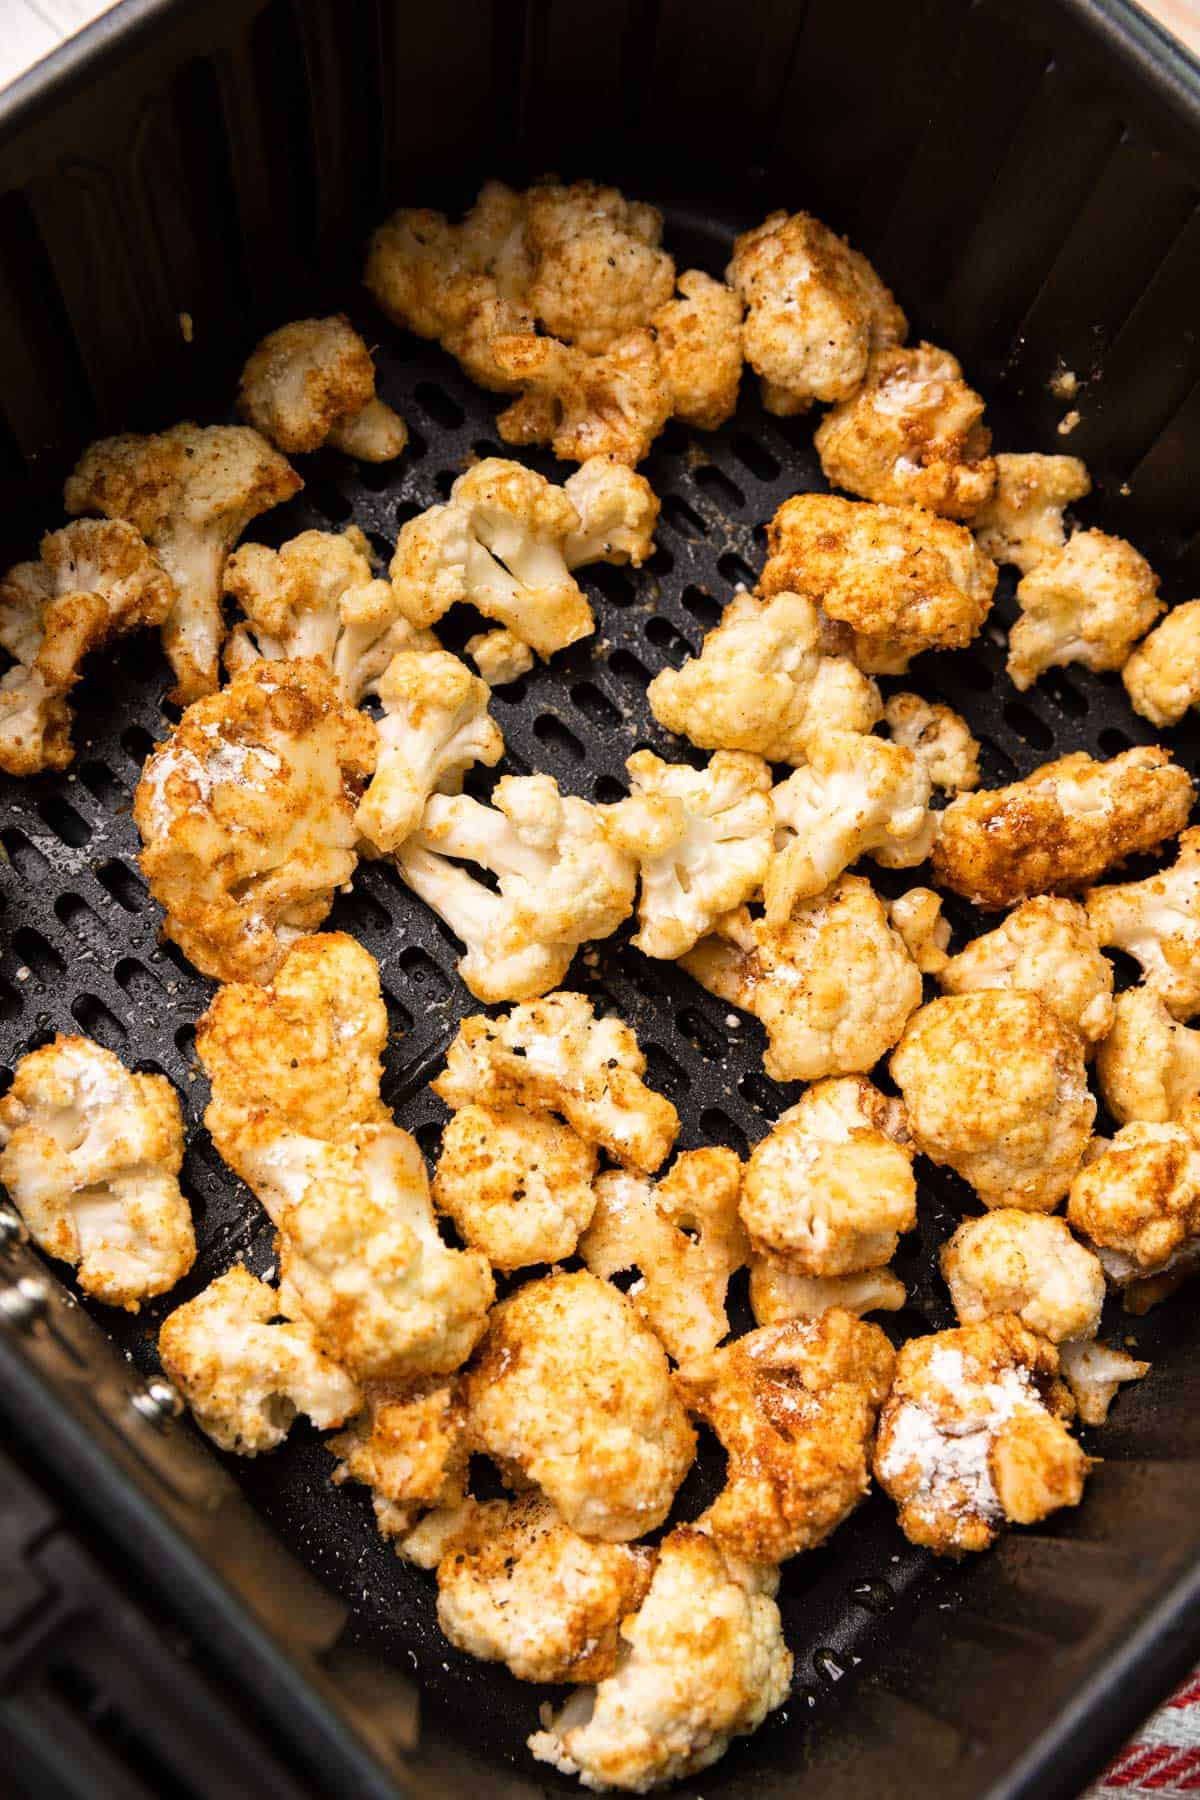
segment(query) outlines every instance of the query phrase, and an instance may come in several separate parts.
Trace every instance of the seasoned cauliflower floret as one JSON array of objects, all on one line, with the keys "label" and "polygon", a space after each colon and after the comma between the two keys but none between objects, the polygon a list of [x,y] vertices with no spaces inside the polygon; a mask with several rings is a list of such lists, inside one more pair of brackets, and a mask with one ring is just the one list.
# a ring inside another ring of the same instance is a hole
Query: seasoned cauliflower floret
[{"label": "seasoned cauliflower floret", "polygon": [[997,484],[988,502],[971,518],[971,527],[983,551],[998,563],[1014,564],[1024,575],[1061,550],[1066,542],[1063,515],[1065,508],[1091,491],[1091,480],[1085,464],[1079,458],[1057,455],[999,453],[995,458]]},{"label": "seasoned cauliflower floret", "polygon": [[675,270],[672,258],[660,248],[663,217],[651,205],[627,201],[617,189],[583,179],[567,185],[552,181],[540,182],[526,191],[525,236],[531,260],[531,277],[526,298],[529,309],[551,335],[591,352],[604,351],[631,329],[643,325],[674,290]]},{"label": "seasoned cauliflower floret", "polygon": [[1094,1340],[1067,1342],[1060,1347],[1060,1365],[1063,1378],[1071,1390],[1078,1418],[1085,1424],[1095,1426],[1103,1425],[1120,1386],[1124,1383],[1139,1380],[1149,1373],[1151,1364],[1132,1358],[1125,1352]]},{"label": "seasoned cauliflower floret", "polygon": [[522,1286],[494,1309],[479,1353],[464,1379],[472,1441],[501,1465],[539,1487],[573,1530],[614,1543],[635,1538],[661,1524],[695,1453],[695,1438],[672,1387],[666,1353],[623,1293],[586,1271],[549,1276]]},{"label": "seasoned cauliflower floret", "polygon": [[928,702],[916,693],[903,692],[890,695],[884,709],[884,720],[892,741],[913,751],[925,763],[932,785],[952,794],[974,790],[979,784],[979,744],[960,715],[944,704]]},{"label": "seasoned cauliflower floret", "polygon": [[1158,1124],[1139,1120],[1122,1126],[1104,1148],[1077,1173],[1071,1187],[1067,1211],[1071,1226],[1095,1249],[1110,1280],[1123,1288],[1148,1277],[1189,1270],[1200,1257],[1200,1099],[1193,1097],[1182,1106],[1174,1122]]},{"label": "seasoned cauliflower floret", "polygon": [[552,1264],[571,1256],[597,1205],[591,1186],[596,1164],[596,1148],[548,1112],[517,1106],[467,1105],[456,1112],[447,1125],[432,1190],[435,1207],[452,1217],[463,1241],[482,1251],[496,1269],[511,1270],[535,1264]]},{"label": "seasoned cauliflower floret", "polygon": [[916,887],[888,902],[887,911],[890,922],[921,973],[936,975],[947,965],[951,931],[949,921],[942,916],[942,898],[931,889]]},{"label": "seasoned cauliflower floret", "polygon": [[376,397],[375,368],[366,344],[344,315],[296,320],[269,333],[259,343],[243,367],[238,394],[238,411],[266,438],[287,454],[311,452],[326,444],[369,462],[385,462],[401,454],[409,438],[400,415]]},{"label": "seasoned cauliflower floret", "polygon": [[370,1487],[377,1528],[384,1539],[404,1539],[424,1514],[464,1504],[468,1467],[468,1449],[465,1417],[456,1385],[431,1376],[404,1388],[375,1388],[368,1394],[366,1407],[347,1430],[328,1440],[326,1448],[339,1459],[330,1479],[337,1485],[354,1480]]},{"label": "seasoned cauliflower floret", "polygon": [[877,686],[856,667],[814,601],[781,591],[768,601],[739,593],[723,612],[720,624],[705,636],[700,655],[677,669],[663,668],[650,683],[647,697],[654,716],[661,724],[705,749],[737,750],[757,754],[771,761],[803,763],[808,739],[826,730],[868,732],[883,712]]},{"label": "seasoned cauliflower floret", "polygon": [[282,1444],[295,1418],[302,1412],[320,1429],[341,1425],[361,1404],[361,1394],[351,1377],[320,1351],[309,1323],[281,1319],[279,1294],[239,1263],[166,1318],[159,1332],[158,1349],[165,1375],[179,1388],[200,1428],[223,1450],[251,1457]]},{"label": "seasoned cauliflower floret", "polygon": [[661,504],[646,479],[610,455],[598,455],[587,459],[563,485],[563,490],[578,514],[579,524],[566,538],[565,555],[569,569],[596,562],[640,566],[654,553],[654,533]]},{"label": "seasoned cauliflower floret", "polygon": [[1200,599],[1175,606],[1155,629],[1132,651],[1122,670],[1122,679],[1134,710],[1160,729],[1178,724],[1188,710],[1200,704]]},{"label": "seasoned cauliflower floret", "polygon": [[755,1256],[750,1265],[750,1300],[756,1323],[765,1326],[796,1319],[817,1317],[836,1307],[857,1317],[873,1311],[895,1311],[905,1306],[908,1297],[904,1283],[888,1268],[872,1268],[846,1276],[812,1277],[799,1274],[786,1263],[769,1256]]},{"label": "seasoned cauliflower floret", "polygon": [[1058,1345],[1070,1339],[1095,1337],[1105,1296],[1104,1272],[1096,1256],[1075,1239],[1063,1218],[1002,1207],[981,1217],[964,1220],[941,1250],[941,1268],[960,1324],[974,1324],[1000,1313],[1015,1314],[1026,1327]]},{"label": "seasoned cauliflower floret", "polygon": [[133,814],[143,840],[141,863],[153,895],[166,912],[164,931],[203,973],[224,980],[269,980],[291,942],[319,925],[356,865],[355,805],[375,759],[376,731],[371,719],[347,705],[333,676],[316,661],[258,663],[221,692],[191,705],[167,741],[149,758],[135,796]]},{"label": "seasoned cauliflower floret", "polygon": [[493,688],[511,683],[533,670],[536,659],[530,648],[506,628],[497,628],[477,634],[467,640],[465,650],[474,662],[482,678]]},{"label": "seasoned cauliflower floret", "polygon": [[1200,1030],[1192,1030],[1172,1018],[1160,995],[1141,985],[1116,996],[1112,1027],[1097,1052],[1096,1070],[1103,1099],[1119,1125],[1136,1119],[1163,1124],[1176,1118],[1185,1103],[1200,1092]]},{"label": "seasoned cauliflower floret", "polygon": [[142,1301],[166,1292],[191,1268],[196,1252],[190,1208],[178,1185],[183,1152],[182,1120],[177,1096],[166,1076],[130,1073],[114,1054],[85,1038],[57,1036],[53,1042],[19,1059],[10,1090],[0,1102],[0,1178],[37,1244],[49,1255],[74,1265],[81,1291],[104,1303],[137,1313]]},{"label": "seasoned cauliflower floret", "polygon": [[978,937],[943,966],[936,979],[946,993],[958,994],[987,989],[1016,989],[1037,994],[1067,1027],[1076,1030],[1090,1047],[1106,1035],[1113,1021],[1113,973],[1111,963],[1102,954],[1083,907],[1069,899],[1042,895],[1019,904],[997,928]]},{"label": "seasoned cauliflower floret", "polygon": [[508,386],[520,391],[520,397],[499,416],[496,426],[503,441],[516,445],[549,443],[558,458],[583,463],[597,455],[607,455],[634,468],[644,458],[670,418],[674,400],[652,332],[638,328],[615,340],[603,353],[594,355],[553,338],[512,331],[492,338],[490,351]]},{"label": "seasoned cauliflower floret", "polygon": [[743,361],[742,328],[743,301],[731,288],[698,270],[689,270],[678,277],[678,295],[659,308],[651,318],[663,374],[673,400],[673,414],[688,426],[713,431],[732,416],[736,408]]},{"label": "seasoned cauliflower floret", "polygon": [[249,523],[262,512],[292,497],[303,485],[300,477],[258,432],[248,427],[181,424],[155,436],[124,435],[97,441],[86,450],[64,487],[64,501],[68,514],[97,513],[133,524],[151,548],[174,585],[175,600],[163,623],[163,644],[177,681],[172,697],[182,706],[217,689],[224,624],[221,609],[221,583],[226,558]]},{"label": "seasoned cauliflower floret", "polygon": [[1192,827],[1179,837],[1177,858],[1172,866],[1140,881],[1090,889],[1085,898],[1088,921],[1100,944],[1117,948],[1135,959],[1142,968],[1146,988],[1159,995],[1173,1016],[1182,1021],[1200,1011],[1200,827]]},{"label": "seasoned cauliflower floret", "polygon": [[1148,850],[1182,830],[1191,807],[1194,787],[1190,775],[1159,747],[1136,747],[1102,763],[1079,751],[1046,764],[1023,780],[1001,788],[960,796],[946,808],[931,856],[936,880],[985,908],[1004,908],[1040,893],[1066,891],[1083,887],[1111,866],[1137,852]]},{"label": "seasoned cauliflower floret", "polygon": [[873,674],[904,674],[912,658],[925,650],[962,648],[976,638],[991,606],[998,571],[964,527],[914,507],[863,504],[832,495],[808,493],[784,501],[768,527],[769,558],[763,570],[759,589],[767,598],[782,592],[808,596],[829,617],[853,629],[853,653],[860,667]]},{"label": "seasoned cauliflower floret", "polygon": [[1144,558],[1127,542],[1095,530],[1077,532],[1063,548],[1040,560],[1016,587],[1020,615],[1010,629],[1007,671],[1019,691],[1029,688],[1046,669],[1075,662],[1095,672],[1121,668],[1135,644],[1165,608],[1158,596],[1158,578]]}]

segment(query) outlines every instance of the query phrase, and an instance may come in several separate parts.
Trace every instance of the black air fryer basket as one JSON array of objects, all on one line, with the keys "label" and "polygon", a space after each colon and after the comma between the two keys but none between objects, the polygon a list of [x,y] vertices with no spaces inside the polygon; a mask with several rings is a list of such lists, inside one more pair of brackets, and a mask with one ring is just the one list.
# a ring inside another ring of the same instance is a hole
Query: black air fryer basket
[{"label": "black air fryer basket", "polygon": [[[471,454],[498,453],[494,404],[444,356],[379,319],[358,285],[365,233],[397,203],[463,206],[486,175],[594,174],[664,207],[678,265],[723,270],[733,234],[778,206],[811,208],[870,254],[922,333],[954,350],[987,397],[998,448],[1077,452],[1098,483],[1083,516],[1138,543],[1178,602],[1200,587],[1200,71],[1137,12],[1114,1],[938,0],[457,0],[417,7],[390,0],[129,0],[0,98],[0,503],[6,562],[61,520],[61,477],[93,435],[226,415],[241,359],[265,327],[344,306],[377,349],[381,391],[411,424],[412,446],[395,467],[301,458],[305,491],[250,531],[276,544],[304,527],[358,523],[386,554],[403,520],[443,497]],[[330,1458],[312,1432],[255,1463],[220,1458],[165,1404],[152,1347],[160,1317],[240,1256],[261,1272],[273,1262],[270,1224],[210,1147],[192,1029],[212,990],[158,935],[128,808],[143,758],[169,727],[166,668],[148,635],[97,661],[80,690],[74,769],[0,790],[0,1062],[77,1029],[174,1082],[184,1101],[200,1257],[185,1285],[135,1318],[81,1306],[0,1218],[0,1738],[15,1791],[86,1796],[523,1795],[577,1790],[525,1755],[540,1693],[453,1651],[437,1633],[430,1579],[404,1567],[375,1533],[366,1490],[329,1487]],[[958,1569],[935,1567],[900,1538],[890,1504],[876,1494],[825,1548],[787,1565],[780,1602],[797,1672],[786,1706],[686,1791],[707,1796],[1071,1796],[1200,1652],[1200,1327],[1188,1293],[1136,1325],[1152,1376],[1122,1396],[1093,1448],[1104,1455],[1082,1506]],[[670,426],[643,469],[664,501],[658,552],[643,571],[587,570],[599,632],[495,697],[511,770],[548,769],[570,792],[612,800],[636,745],[681,755],[644,704],[649,675],[694,651],[738,582],[753,584],[774,507],[820,479],[808,421],[765,417],[747,378],[737,419],[712,437]],[[682,1143],[752,1144],[796,1094],[764,1077],[760,1028],[617,938],[577,961],[570,979],[628,1018],[686,1123]],[[443,1115],[425,1088],[471,999],[455,977],[455,944],[382,863],[364,864],[331,916],[378,957],[392,1020],[384,1098],[433,1153]],[[1108,755],[1156,735],[1130,712],[1118,680],[1059,670],[1018,699],[1003,672],[1009,577],[980,643],[916,671],[914,684],[967,713],[993,786],[1069,749]],[[933,1262],[963,1197],[924,1165],[920,1228],[901,1255],[911,1309],[886,1323],[901,1333],[953,1323]],[[683,1496],[696,1507],[720,1478],[707,1459]],[[1169,736],[1194,769],[1195,729]]]}]

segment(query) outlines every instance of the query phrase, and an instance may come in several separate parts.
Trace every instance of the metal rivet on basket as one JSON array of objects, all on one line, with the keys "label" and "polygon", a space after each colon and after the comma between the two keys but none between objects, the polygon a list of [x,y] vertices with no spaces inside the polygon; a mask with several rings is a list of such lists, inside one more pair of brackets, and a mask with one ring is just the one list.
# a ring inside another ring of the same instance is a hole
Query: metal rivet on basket
[{"label": "metal rivet on basket", "polygon": [[35,1277],[25,1276],[0,1292],[0,1322],[18,1330],[28,1330],[45,1311],[49,1302],[49,1290],[45,1282]]},{"label": "metal rivet on basket", "polygon": [[183,1410],[183,1401],[176,1388],[164,1378],[158,1377],[148,1382],[145,1388],[133,1396],[131,1402],[133,1409],[150,1423],[159,1424],[171,1417],[178,1416]]},{"label": "metal rivet on basket", "polygon": [[7,1208],[0,1207],[0,1251],[7,1250],[28,1241],[28,1231],[19,1215]]}]

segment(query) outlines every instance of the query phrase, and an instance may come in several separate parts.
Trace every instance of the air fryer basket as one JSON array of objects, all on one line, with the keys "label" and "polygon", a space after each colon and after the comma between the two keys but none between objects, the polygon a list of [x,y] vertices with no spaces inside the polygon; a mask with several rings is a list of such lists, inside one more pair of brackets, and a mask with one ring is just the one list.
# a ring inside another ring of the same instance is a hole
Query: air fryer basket
[{"label": "air fryer basket", "polygon": [[[676,259],[721,272],[734,233],[776,205],[809,205],[869,251],[924,333],[955,350],[986,395],[999,448],[1067,449],[1088,459],[1100,489],[1083,516],[1131,537],[1156,561],[1170,601],[1192,597],[1200,522],[1200,345],[1193,324],[1199,262],[1200,74],[1123,7],[982,4],[565,0],[404,10],[380,0],[125,4],[0,107],[0,449],[9,557],[59,518],[58,483],[95,432],[219,416],[258,329],[332,304],[346,307],[377,350],[381,394],[410,421],[413,442],[397,466],[363,467],[329,454],[301,460],[305,491],[248,533],[275,544],[305,527],[359,524],[386,556],[402,521],[441,498],[471,455],[498,453],[494,403],[439,352],[388,327],[359,294],[361,237],[392,203],[464,203],[485,174],[596,173],[664,206]],[[1121,1398],[1097,1444],[1105,1458],[1078,1513],[1013,1537],[963,1570],[936,1569],[903,1541],[878,1494],[822,1549],[787,1566],[781,1599],[797,1680],[783,1711],[702,1778],[703,1794],[1069,1794],[1200,1647],[1195,1302],[1186,1294],[1136,1326],[1153,1375]],[[89,1494],[136,1579],[167,1589],[228,1675],[350,1794],[370,1781],[332,1717],[339,1680],[362,1718],[397,1706],[397,1689],[364,1690],[360,1652],[420,1687],[422,1725],[375,1732],[412,1793],[521,1795],[574,1786],[528,1763],[538,1692],[453,1651],[437,1632],[430,1579],[403,1566],[376,1535],[365,1489],[329,1487],[330,1456],[301,1428],[274,1456],[226,1465],[254,1509],[341,1605],[281,1572],[188,1427],[130,1417],[129,1389],[77,1308],[2,1306],[29,1253],[0,1253],[0,1412],[85,1507]],[[185,1185],[194,1202],[201,1255],[186,1284],[135,1318],[88,1309],[145,1378],[161,1316],[242,1255],[259,1272],[274,1262],[269,1222],[216,1156],[200,1122],[207,1094],[192,1035],[212,988],[159,939],[128,807],[143,759],[170,724],[165,665],[148,637],[99,662],[80,689],[73,770],[0,790],[0,1059],[6,1065],[59,1030],[81,1031],[176,1083],[190,1123]],[[549,770],[569,792],[616,799],[633,748],[688,755],[648,714],[649,674],[693,652],[737,583],[753,584],[770,515],[785,495],[822,484],[808,421],[767,418],[746,381],[736,420],[713,436],[669,427],[643,469],[664,501],[657,553],[643,571],[587,570],[598,634],[495,696],[510,771]],[[628,1018],[685,1123],[681,1143],[752,1144],[797,1094],[762,1073],[762,1035],[672,968],[630,950],[623,934],[578,958],[569,980]],[[330,916],[378,957],[392,1021],[384,1096],[432,1155],[445,1112],[425,1089],[471,1000],[454,973],[455,943],[383,863],[371,863]],[[1019,699],[1002,673],[1012,572],[980,642],[914,671],[913,685],[962,709],[981,741],[988,786],[1077,747],[1105,756],[1158,735],[1130,712],[1118,680],[1059,670]],[[901,1251],[911,1309],[884,1323],[898,1334],[954,1322],[934,1270],[936,1248],[969,1201],[949,1177],[921,1164],[921,1226]],[[81,1447],[79,1376],[63,1384],[60,1350],[97,1372],[91,1410],[127,1422],[135,1452],[111,1466]],[[247,1660],[226,1587],[245,1592],[313,1679],[305,1698],[267,1646]],[[708,1455],[681,1497],[693,1509],[721,1476]],[[1168,739],[1193,768],[1199,736],[1188,726]],[[1057,399],[1050,383],[1065,368],[1080,378],[1076,398]],[[187,1542],[221,1563],[210,1590]]]}]

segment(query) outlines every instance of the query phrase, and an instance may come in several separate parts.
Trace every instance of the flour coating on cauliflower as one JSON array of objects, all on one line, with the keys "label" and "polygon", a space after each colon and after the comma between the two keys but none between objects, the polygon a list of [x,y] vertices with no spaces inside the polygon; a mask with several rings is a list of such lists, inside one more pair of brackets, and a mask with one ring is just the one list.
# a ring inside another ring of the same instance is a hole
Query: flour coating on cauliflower
[{"label": "flour coating on cauliflower", "polygon": [[970,519],[971,527],[983,551],[998,563],[1012,563],[1025,575],[1060,551],[1067,542],[1063,516],[1066,507],[1090,492],[1091,480],[1085,464],[1078,458],[1054,455],[999,453],[995,458],[997,482],[989,501]]},{"label": "flour coating on cauliflower", "polygon": [[1160,996],[1145,986],[1129,989],[1115,997],[1113,1025],[1097,1052],[1096,1070],[1103,1100],[1120,1125],[1137,1119],[1161,1124],[1176,1118],[1184,1104],[1200,1091],[1200,1029],[1190,1029],[1173,1018]]},{"label": "flour coating on cauliflower", "polygon": [[1183,1022],[1200,1010],[1200,828],[1191,828],[1180,835],[1175,863],[1142,881],[1092,888],[1085,897],[1088,921],[1100,944],[1119,949],[1136,960],[1142,968],[1145,986],[1161,998],[1173,1017]]},{"label": "flour coating on cauliflower", "polygon": [[1037,994],[1066,1026],[1076,1029],[1090,1047],[1106,1036],[1113,1022],[1113,973],[1082,906],[1062,897],[1038,896],[1017,906],[998,927],[972,940],[937,973],[938,983],[946,993],[957,994],[988,989],[1015,989]]},{"label": "flour coating on cauliflower", "polygon": [[1048,668],[1075,663],[1097,672],[1121,668],[1137,640],[1147,632],[1165,608],[1158,596],[1158,576],[1130,543],[1095,530],[1076,532],[1063,548],[1040,560],[1017,586],[1018,616],[1009,633],[1008,673],[1018,690],[1027,690]]}]

